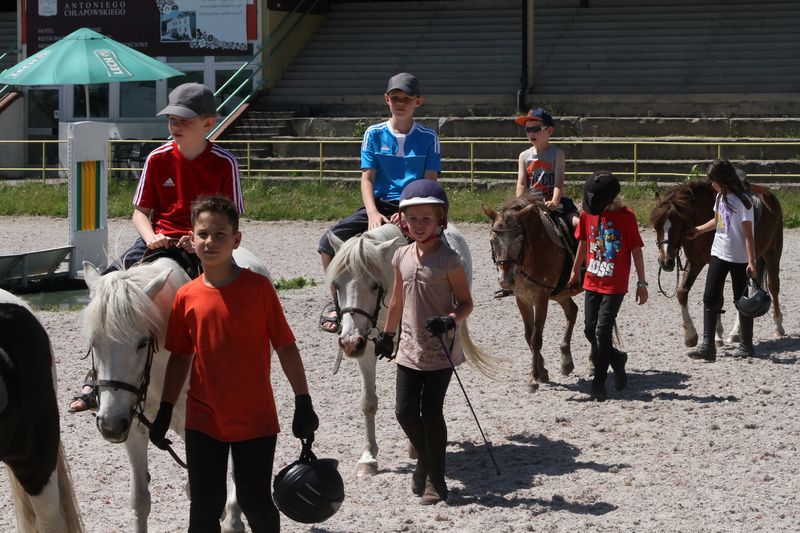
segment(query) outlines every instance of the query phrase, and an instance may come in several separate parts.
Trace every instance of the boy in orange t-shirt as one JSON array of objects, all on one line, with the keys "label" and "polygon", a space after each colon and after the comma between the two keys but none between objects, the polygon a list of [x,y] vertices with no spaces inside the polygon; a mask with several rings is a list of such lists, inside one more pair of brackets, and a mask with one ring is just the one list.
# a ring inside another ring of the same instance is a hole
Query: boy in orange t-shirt
[{"label": "boy in orange t-shirt", "polygon": [[203,265],[203,274],[179,289],[173,304],[164,346],[172,352],[166,371],[161,404],[150,432],[150,441],[163,448],[173,409],[188,374],[190,379],[186,405],[185,441],[191,499],[189,531],[217,531],[226,498],[227,458],[231,454],[238,501],[253,531],[279,531],[279,514],[270,497],[273,461],[279,424],[270,379],[270,344],[274,349],[295,395],[295,410],[292,429],[295,436],[304,440],[312,437],[319,424],[308,391],[303,363],[274,287],[267,278],[238,266],[231,257],[241,240],[236,205],[226,196],[211,196],[198,198],[192,205],[192,244]]}]

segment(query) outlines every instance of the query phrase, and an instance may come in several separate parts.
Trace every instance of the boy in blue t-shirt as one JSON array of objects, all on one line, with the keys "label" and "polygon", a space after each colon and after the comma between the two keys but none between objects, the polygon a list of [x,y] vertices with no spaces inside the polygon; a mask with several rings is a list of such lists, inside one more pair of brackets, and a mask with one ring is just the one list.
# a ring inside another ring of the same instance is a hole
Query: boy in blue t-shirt
[{"label": "boy in blue t-shirt", "polygon": [[[388,121],[371,126],[365,132],[361,147],[361,167],[362,171],[360,183],[363,206],[351,215],[343,219],[331,228],[331,232],[344,242],[351,237],[390,222],[394,223],[398,220],[399,201],[402,190],[410,182],[424,178],[437,180],[441,169],[440,143],[436,132],[415,122],[413,116],[415,109],[422,104],[417,77],[407,73],[400,73],[390,78],[384,98],[391,112],[391,117]],[[335,306],[331,300],[325,307],[320,317],[320,328],[326,331],[335,333],[338,328]],[[335,253],[330,243],[327,232],[320,239],[318,250],[325,271]]]}]

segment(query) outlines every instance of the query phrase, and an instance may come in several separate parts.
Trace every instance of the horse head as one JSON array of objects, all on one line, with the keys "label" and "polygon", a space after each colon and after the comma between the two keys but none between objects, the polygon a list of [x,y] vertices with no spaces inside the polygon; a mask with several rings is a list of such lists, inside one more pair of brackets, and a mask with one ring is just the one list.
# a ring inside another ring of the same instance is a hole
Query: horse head
[{"label": "horse head", "polygon": [[656,203],[651,212],[650,219],[656,233],[656,242],[658,249],[658,261],[661,268],[665,271],[670,272],[674,270],[680,249],[684,244],[687,231],[706,220],[698,220],[696,203],[698,191],[704,184],[700,182],[692,182],[680,185],[669,192],[663,199],[658,198]]},{"label": "horse head", "polygon": [[485,214],[492,220],[490,235],[490,242],[493,258],[498,270],[498,280],[501,287],[506,290],[512,290],[515,282],[516,271],[523,261],[526,243],[526,232],[525,227],[526,219],[532,212],[538,208],[539,203],[523,196],[506,203],[497,213],[486,205],[482,206]]},{"label": "horse head", "polygon": [[[185,272],[171,259],[160,259],[155,262],[103,275],[91,264],[84,263],[85,279],[90,291],[90,301],[84,313],[84,329],[91,346],[93,366],[96,372],[100,408],[96,419],[97,427],[105,439],[111,442],[125,442],[134,417],[143,413],[150,379],[150,369],[158,342],[163,340],[171,305],[178,288],[189,280]],[[158,363],[160,372],[153,372],[155,378],[163,379],[163,361]],[[152,398],[151,403],[160,399]]]},{"label": "horse head", "polygon": [[359,236],[354,237],[344,242],[329,232],[329,240],[336,253],[327,270],[326,278],[333,292],[341,325],[338,343],[343,352],[350,357],[360,357],[367,347],[368,335],[385,320],[385,297],[392,287],[394,271],[391,262],[394,251],[406,243],[401,230],[392,224],[387,224]]}]

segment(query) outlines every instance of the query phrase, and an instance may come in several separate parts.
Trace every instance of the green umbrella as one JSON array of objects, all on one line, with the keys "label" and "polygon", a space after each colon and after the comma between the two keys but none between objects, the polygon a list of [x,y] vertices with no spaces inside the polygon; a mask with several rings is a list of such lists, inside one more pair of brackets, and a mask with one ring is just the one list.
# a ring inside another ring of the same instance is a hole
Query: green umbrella
[{"label": "green umbrella", "polygon": [[89,119],[89,84],[135,81],[148,81],[183,75],[183,73],[127,46],[87,28],[81,28],[68,35],[0,74],[0,83],[11,85],[48,85],[81,84],[85,87],[86,115]]}]

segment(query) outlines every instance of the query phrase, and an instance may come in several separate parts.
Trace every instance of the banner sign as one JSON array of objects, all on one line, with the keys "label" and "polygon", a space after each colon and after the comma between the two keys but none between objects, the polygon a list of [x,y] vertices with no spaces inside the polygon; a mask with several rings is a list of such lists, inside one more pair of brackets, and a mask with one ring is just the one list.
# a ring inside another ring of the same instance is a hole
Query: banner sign
[{"label": "banner sign", "polygon": [[28,56],[33,54],[81,27],[88,27],[150,56],[229,55],[244,55],[250,53],[248,42],[248,16],[256,17],[255,6],[248,0],[27,0],[25,36]]}]

